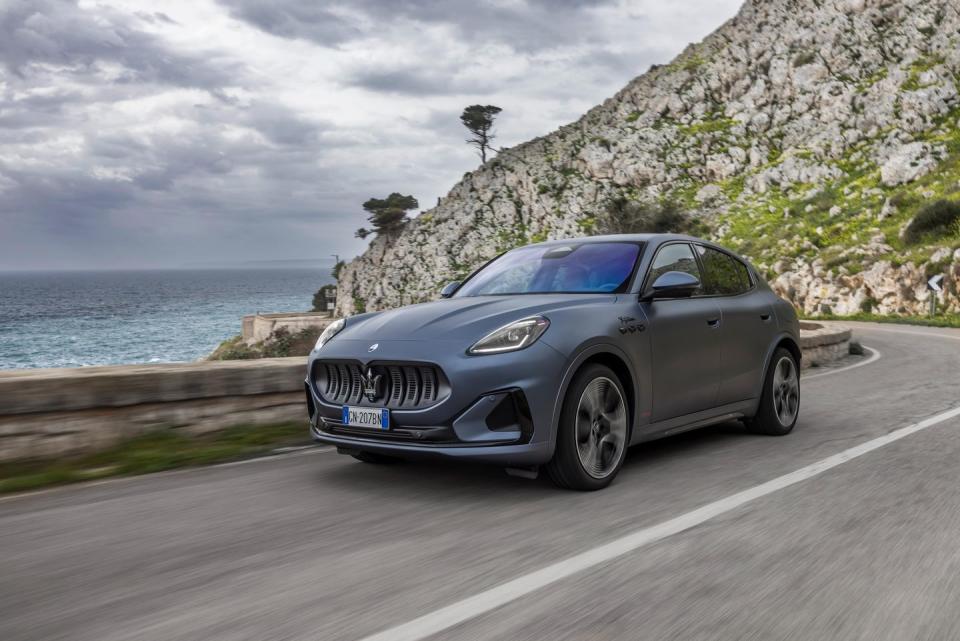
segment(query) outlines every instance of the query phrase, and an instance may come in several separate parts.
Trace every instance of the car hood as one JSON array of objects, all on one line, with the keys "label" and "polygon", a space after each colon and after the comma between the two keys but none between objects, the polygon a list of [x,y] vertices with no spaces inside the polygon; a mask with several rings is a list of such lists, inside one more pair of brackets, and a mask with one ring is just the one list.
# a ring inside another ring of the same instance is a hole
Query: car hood
[{"label": "car hood", "polygon": [[609,304],[617,299],[615,294],[538,294],[532,295],[487,296],[453,298],[413,305],[347,320],[346,327],[337,338],[368,341],[387,340],[462,340],[471,344],[490,332],[513,321],[539,314],[550,318],[552,312],[574,307]]}]

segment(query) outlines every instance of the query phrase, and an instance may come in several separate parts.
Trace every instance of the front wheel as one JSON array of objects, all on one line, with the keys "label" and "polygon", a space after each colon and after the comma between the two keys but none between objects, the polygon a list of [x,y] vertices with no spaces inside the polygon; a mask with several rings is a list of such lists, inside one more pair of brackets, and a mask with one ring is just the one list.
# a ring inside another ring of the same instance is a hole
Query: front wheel
[{"label": "front wheel", "polygon": [[625,402],[626,397],[619,379],[613,371],[603,365],[591,364],[579,371],[575,376],[567,392],[561,413],[554,456],[546,468],[552,480],[561,487],[585,491],[602,489],[613,481],[624,461],[629,435],[629,412]]},{"label": "front wheel", "polygon": [[798,418],[800,398],[799,367],[792,353],[783,348],[778,348],[775,352],[765,377],[759,408],[756,416],[744,422],[747,428],[752,433],[781,436],[792,432]]}]

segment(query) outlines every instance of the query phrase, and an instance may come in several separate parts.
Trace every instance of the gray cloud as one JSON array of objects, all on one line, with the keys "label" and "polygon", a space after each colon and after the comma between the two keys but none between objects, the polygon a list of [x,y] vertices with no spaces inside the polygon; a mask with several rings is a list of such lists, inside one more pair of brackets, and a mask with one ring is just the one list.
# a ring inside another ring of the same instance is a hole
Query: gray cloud
[{"label": "gray cloud", "polygon": [[[160,10],[128,11],[107,0],[81,5],[71,0],[0,0],[0,269],[29,268],[158,266],[209,261],[297,258],[358,251],[364,246],[352,233],[365,222],[360,202],[395,191],[414,194],[426,208],[477,163],[457,117],[465,105],[480,101],[505,107],[496,127],[503,147],[550,131],[616,91],[629,78],[716,26],[716,19],[668,46],[639,44],[649,21],[609,1],[529,0],[525,3],[486,3],[461,0],[362,0],[337,2],[226,0],[168,0]],[[696,0],[677,0],[695,14],[703,12]],[[730,11],[737,0],[719,0]]]},{"label": "gray cloud", "polygon": [[[105,8],[99,9],[100,15],[80,8],[74,0],[11,0],[11,4],[0,10],[0,63],[15,76],[24,77],[31,65],[42,63],[66,67],[67,72],[82,76],[99,73],[98,65],[109,63],[120,65],[124,71],[116,82],[125,83],[150,82],[205,88],[213,88],[229,84],[231,69],[208,58],[184,55],[171,50],[150,33],[137,28],[138,16],[130,16]],[[149,20],[154,20],[165,14],[150,14]]]},{"label": "gray cloud", "polygon": [[276,0],[268,4],[255,0],[220,0],[235,16],[277,36],[307,39],[324,46],[335,46],[353,40],[374,36],[402,21],[432,26],[445,26],[454,30],[456,37],[472,42],[507,44],[518,51],[534,51],[553,48],[583,40],[600,40],[603,36],[591,29],[592,18],[589,10],[611,4],[613,0],[543,0],[505,5],[467,0],[356,0],[322,3],[323,8],[296,0]]}]

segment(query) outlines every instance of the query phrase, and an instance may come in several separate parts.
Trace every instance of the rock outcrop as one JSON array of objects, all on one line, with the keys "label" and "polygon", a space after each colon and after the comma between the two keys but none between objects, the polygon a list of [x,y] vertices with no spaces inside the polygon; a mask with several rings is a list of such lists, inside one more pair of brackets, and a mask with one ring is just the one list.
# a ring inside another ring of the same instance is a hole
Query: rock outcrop
[{"label": "rock outcrop", "polygon": [[748,0],[737,16],[668,65],[652,68],[606,102],[551,134],[504,151],[462,179],[438,205],[417,217],[395,238],[376,238],[364,254],[347,264],[340,274],[337,310],[342,315],[435,298],[443,282],[461,277],[499,252],[528,242],[596,233],[598,216],[612,199],[676,203],[705,224],[711,237],[747,255],[779,290],[807,313],[863,311],[921,313],[927,304],[926,279],[932,273],[946,273],[946,307],[959,312],[960,229],[936,231],[911,245],[900,234],[916,213],[935,200],[960,200],[960,4],[953,0]]}]

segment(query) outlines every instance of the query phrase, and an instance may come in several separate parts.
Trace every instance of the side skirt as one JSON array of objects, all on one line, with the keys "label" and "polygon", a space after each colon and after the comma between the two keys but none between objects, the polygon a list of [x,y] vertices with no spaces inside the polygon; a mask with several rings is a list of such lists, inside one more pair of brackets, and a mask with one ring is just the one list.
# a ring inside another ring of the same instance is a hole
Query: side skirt
[{"label": "side skirt", "polygon": [[753,415],[756,411],[757,399],[750,399],[729,404],[649,424],[634,432],[630,445],[653,440],[712,425]]}]

